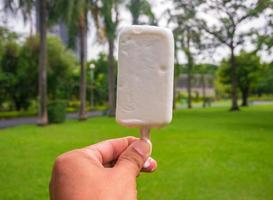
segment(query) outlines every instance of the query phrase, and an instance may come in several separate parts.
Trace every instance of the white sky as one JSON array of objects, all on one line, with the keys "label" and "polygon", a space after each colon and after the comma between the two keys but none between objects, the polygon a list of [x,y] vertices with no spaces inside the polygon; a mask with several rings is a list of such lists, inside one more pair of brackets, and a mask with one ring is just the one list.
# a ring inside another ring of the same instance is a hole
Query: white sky
[{"label": "white sky", "polygon": [[[30,31],[30,24],[23,22],[22,16],[18,15],[17,17],[8,16],[2,12],[0,12],[0,25],[6,25],[12,30],[18,33],[24,37],[28,35]],[[88,59],[92,59],[98,56],[99,52],[103,51],[107,52],[107,45],[101,45],[96,42],[96,34],[94,30],[89,30],[88,37]],[[172,7],[171,3],[166,3],[166,1],[162,2],[162,0],[151,0],[152,8],[155,14],[157,19],[159,19],[159,26],[166,27],[167,23],[166,19],[163,15],[166,8],[170,8]],[[217,63],[229,55],[228,49],[224,47],[218,48],[213,56],[206,55],[198,56],[195,61],[198,63],[202,62],[207,63]],[[131,16],[127,9],[122,8],[120,13],[120,17],[121,21],[120,24],[119,29],[124,26],[130,25],[131,21]],[[247,28],[247,30],[250,26],[255,28],[259,27],[265,23],[262,19],[258,19],[242,26],[241,29],[242,31]],[[273,60],[273,55],[268,55],[268,52],[263,52],[259,55],[261,55],[263,61],[268,62]],[[181,64],[186,62],[184,55],[181,51],[179,54],[179,60]],[[253,46],[247,43],[243,48],[247,50],[252,50]],[[238,53],[241,49],[236,49]],[[93,27],[91,21],[91,27]],[[34,21],[34,15],[33,17],[33,22]],[[209,16],[207,19],[209,20]]]}]

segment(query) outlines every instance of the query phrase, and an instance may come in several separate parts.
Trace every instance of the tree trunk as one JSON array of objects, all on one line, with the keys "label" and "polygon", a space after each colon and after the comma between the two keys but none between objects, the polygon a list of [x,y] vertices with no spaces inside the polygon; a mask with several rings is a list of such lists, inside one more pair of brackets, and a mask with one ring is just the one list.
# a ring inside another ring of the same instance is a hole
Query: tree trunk
[{"label": "tree trunk", "polygon": [[188,63],[187,65],[188,69],[187,74],[187,83],[188,101],[188,108],[191,109],[192,107],[192,74],[193,60],[190,48],[190,42],[191,38],[189,30],[187,30],[186,39],[185,37],[185,42],[182,41],[181,45],[182,45],[183,50],[187,58]]},{"label": "tree trunk", "polygon": [[[176,93],[177,94],[176,90],[177,86],[177,79],[179,75],[178,72],[179,72],[177,68],[178,68],[179,64],[178,55],[178,49],[177,44],[175,41],[174,46],[175,44],[174,53],[175,60],[174,71],[174,77],[173,92],[173,110],[176,110],[176,95],[177,97]],[[176,41],[176,39],[174,40]]]},{"label": "tree trunk", "polygon": [[114,61],[114,54],[113,56],[114,50],[114,42],[112,39],[108,39],[109,50],[108,55],[108,63],[109,67],[108,76],[108,82],[109,98],[108,96],[109,104],[109,116],[115,116],[116,105],[116,101],[115,83],[115,78]]},{"label": "tree trunk", "polygon": [[176,110],[176,83],[177,79],[175,75],[174,77],[173,90],[173,110]]},{"label": "tree trunk", "polygon": [[188,108],[191,109],[192,107],[192,71],[193,63],[191,55],[189,48],[188,49],[186,54],[188,58],[188,69],[187,80],[187,84],[188,100]]},{"label": "tree trunk", "polygon": [[39,8],[40,10],[39,5],[39,1],[41,0],[37,0],[36,2],[35,0],[35,34],[39,34],[40,28],[40,17],[39,14],[40,16],[39,12]]},{"label": "tree trunk", "polygon": [[14,103],[16,111],[20,111],[21,109],[21,102],[15,98],[14,99]]},{"label": "tree trunk", "polygon": [[203,103],[203,108],[207,107],[206,106],[207,101],[206,96],[206,88],[205,75],[203,74],[201,74],[202,87],[202,91]]},{"label": "tree trunk", "polygon": [[190,63],[188,63],[188,73],[187,84],[188,100],[188,108],[191,109],[192,107],[192,64]]},{"label": "tree trunk", "polygon": [[238,100],[237,91],[237,69],[234,52],[234,48],[232,44],[230,48],[231,50],[231,57],[230,61],[231,67],[232,72],[231,73],[232,86],[231,91],[232,105],[230,109],[232,111],[239,111],[238,101],[236,100]]},{"label": "tree trunk", "polygon": [[139,18],[135,17],[133,19],[133,25],[138,25],[139,24],[138,19]]},{"label": "tree trunk", "polygon": [[39,49],[39,108],[38,121],[38,125],[46,125],[48,124],[47,105],[47,71],[46,67],[47,61],[47,15],[47,9],[46,0],[39,0],[39,29],[40,42]]},{"label": "tree trunk", "polygon": [[85,111],[86,105],[86,59],[87,47],[86,49],[87,30],[85,20],[86,15],[82,15],[80,19],[80,105],[79,120],[85,120],[86,118],[86,109]]},{"label": "tree trunk", "polygon": [[248,106],[248,102],[249,90],[248,88],[245,88],[241,90],[242,94],[242,102],[241,106]]},{"label": "tree trunk", "polygon": [[33,21],[31,13],[28,15],[30,26],[30,30],[29,37],[32,38],[33,34]]},{"label": "tree trunk", "polygon": [[[139,21],[140,11],[136,9],[134,14],[133,11],[131,11],[133,20],[133,25],[139,25]],[[132,0],[133,4],[134,5],[138,7],[138,9],[141,9],[140,6],[141,3],[140,0]]]}]

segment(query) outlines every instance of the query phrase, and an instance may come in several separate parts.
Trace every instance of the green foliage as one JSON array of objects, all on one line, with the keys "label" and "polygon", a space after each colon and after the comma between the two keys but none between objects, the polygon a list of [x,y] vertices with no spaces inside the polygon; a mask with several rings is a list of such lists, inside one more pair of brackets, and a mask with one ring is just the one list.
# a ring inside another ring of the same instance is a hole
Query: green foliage
[{"label": "green foliage", "polygon": [[66,101],[62,100],[55,100],[48,103],[48,117],[49,123],[63,123],[65,121],[66,117]]},{"label": "green foliage", "polygon": [[[251,92],[253,93],[253,91],[257,88],[259,81],[262,81],[264,77],[261,76],[262,68],[263,67],[260,63],[260,57],[254,52],[246,53],[248,52],[242,51],[241,51],[240,55],[239,55],[235,57],[236,61],[236,66],[237,79],[238,89],[240,90],[242,98],[242,106],[247,106],[248,104],[248,98]],[[220,68],[219,69],[219,82],[223,83],[227,88],[229,92],[231,80],[231,69],[230,64],[228,60],[223,60],[223,61]]]},{"label": "green foliage", "polygon": [[73,68],[76,67],[76,59],[72,52],[66,49],[58,37],[49,37],[48,40],[48,88],[49,98],[52,99],[57,99],[61,98],[64,99],[68,99],[70,96],[73,88],[71,87],[73,79],[72,80],[73,72]]},{"label": "green foliage", "polygon": [[[72,91],[71,85],[72,83],[72,78],[73,68],[75,65],[75,59],[74,55],[70,51],[65,48],[59,38],[51,36],[49,36],[47,41],[48,51],[48,64],[47,68],[48,78],[48,95],[50,99],[68,98]],[[39,39],[36,37],[32,38],[28,38],[25,43],[22,49],[23,54],[21,63],[29,66],[33,66],[32,73],[33,77],[38,77],[38,72],[37,65],[38,67],[39,45]],[[37,78],[33,84],[37,86]]]},{"label": "green foliage", "polygon": [[[94,74],[94,83],[93,81],[94,87],[95,105],[101,105],[108,101],[108,64],[107,55],[103,53],[100,53],[98,59],[90,61],[88,64],[88,65],[93,64],[95,65]],[[89,95],[90,95],[91,85],[89,73],[88,74],[88,78],[89,84],[88,91]],[[115,61],[115,66],[117,65],[117,61]]]},{"label": "green foliage", "polygon": [[101,18],[103,22],[103,27],[100,28],[103,30],[106,37],[108,41],[114,41],[117,35],[117,28],[119,21],[119,10],[118,8],[121,2],[121,0],[111,1],[113,0],[101,0],[101,5],[98,7],[100,11],[99,13]]},{"label": "green foliage", "polygon": [[127,3],[127,8],[128,8],[131,14],[132,18],[132,24],[145,24],[144,22],[140,21],[139,20],[140,17],[144,16],[148,17],[148,24],[152,25],[156,25],[157,24],[154,13],[153,12],[151,8],[151,5],[149,1],[145,0],[130,0],[128,4]]},{"label": "green foliage", "polygon": [[72,90],[72,92],[71,99],[75,100],[78,99],[79,94],[80,82],[80,66],[78,65],[76,66],[75,66],[72,72],[72,82],[70,86]]},{"label": "green foliage", "polygon": [[[193,66],[192,73],[195,74],[208,74],[215,75],[217,71],[218,67],[219,66],[212,64],[204,63],[202,64],[196,64]],[[177,67],[177,75],[181,74],[179,73],[184,73],[184,74],[188,73],[189,68],[188,70],[187,64],[178,64],[174,65]]]},{"label": "green foliage", "polygon": [[216,73],[217,69],[218,66],[213,64],[207,64],[203,63],[205,64],[198,64],[194,66],[194,73],[205,74],[210,74],[214,75]]},{"label": "green foliage", "polygon": [[3,26],[0,26],[0,60],[1,62],[1,57],[3,56],[6,43],[12,41],[14,41],[19,38],[18,37],[17,33],[14,32]]},{"label": "green foliage", "polygon": [[3,75],[1,79],[1,87],[4,94],[3,94],[5,98],[12,101],[12,106],[14,106],[16,110],[27,109],[29,105],[29,100],[35,96],[34,92],[35,88],[33,85],[33,80],[30,72],[36,71],[28,65],[21,64],[21,48],[18,43],[14,40],[8,40],[5,45],[5,51],[2,58],[1,65],[1,70]]},{"label": "green foliage", "polygon": [[31,16],[32,8],[33,8],[36,3],[37,5],[38,0],[4,0],[3,3],[3,7],[5,12],[11,12],[13,14],[17,14],[19,11],[21,15],[22,13],[23,19],[26,22]]},{"label": "green foliage", "polygon": [[272,38],[273,30],[273,24],[272,22],[268,20],[268,24],[267,28],[272,32],[267,31],[269,32],[265,31],[267,32],[263,34],[261,34],[257,32],[256,33],[257,36],[256,41],[256,50],[258,51],[262,49],[268,51],[269,53],[269,54],[273,52],[273,36]]},{"label": "green foliage", "polygon": [[201,39],[202,35],[201,30],[198,26],[197,9],[200,4],[200,2],[195,0],[196,1],[187,1],[173,0],[174,5],[175,9],[173,10],[168,10],[169,16],[169,20],[175,23],[174,31],[173,29],[176,44],[175,45],[177,50],[181,49],[186,57],[188,66],[188,68],[192,68],[192,66],[194,63],[194,56],[193,51],[197,49],[198,50],[200,50],[202,45],[201,43]]},{"label": "green foliage", "polygon": [[[250,53],[243,51],[239,52],[241,53],[236,57],[237,72],[237,76],[238,86],[241,91],[253,89],[255,88],[258,82],[261,69],[260,58],[259,56],[254,53]],[[219,68],[219,76],[220,80],[223,84],[230,85],[231,81],[231,67],[229,62],[230,61],[226,59],[224,60],[223,60]]]},{"label": "green foliage", "polygon": [[188,79],[187,83],[188,99],[188,108],[192,108],[192,89],[193,73],[195,61],[195,54],[194,53],[197,49],[198,51],[202,48],[201,39],[202,35],[201,33],[201,29],[197,26],[198,22],[197,15],[197,8],[200,3],[199,1],[192,1],[184,0],[186,1],[173,0],[174,8],[173,10],[166,10],[169,15],[169,22],[171,21],[175,23],[174,30],[173,30],[175,42],[175,59],[178,63],[178,51],[181,50],[185,56],[187,62],[185,66]]},{"label": "green foliage", "polygon": [[[21,46],[15,39],[5,39],[4,47],[4,52],[2,56],[0,67],[0,105],[5,101],[12,101],[11,107],[17,110],[28,109],[31,101],[37,98],[38,84],[38,69],[39,47],[39,41],[38,37],[32,37],[25,40]],[[55,99],[62,98],[68,99],[72,92],[73,68],[75,65],[75,56],[63,46],[59,38],[49,36],[48,39],[48,89],[49,99]]]},{"label": "green foliage", "polygon": [[209,34],[214,37],[213,45],[217,46],[221,44],[227,46],[231,49],[233,49],[237,46],[243,44],[248,36],[253,36],[253,30],[250,25],[243,31],[237,31],[239,26],[248,20],[256,18],[265,13],[266,12],[262,12],[271,6],[269,5],[272,4],[272,0],[252,1],[231,0],[227,1],[219,1],[209,0],[205,1],[195,0],[203,3],[199,4],[201,9],[200,11],[205,13],[214,18],[214,23],[210,23],[205,20],[201,20],[200,26]]},{"label": "green foliage", "polygon": [[50,0],[49,17],[49,21],[50,25],[54,25],[57,21],[57,23],[61,21],[65,23],[65,24],[68,29],[69,35],[68,33],[69,38],[68,45],[73,48],[75,47],[77,37],[79,37],[79,31],[80,27],[82,27],[86,25],[88,25],[88,17],[86,17],[91,9],[91,8],[95,3],[91,0],[68,0],[70,1],[63,0],[53,1],[55,0]]},{"label": "green foliage", "polygon": [[[211,38],[206,39],[210,42],[209,46],[214,47],[225,46],[229,49],[231,57],[231,66],[233,73],[231,73],[232,77],[231,85],[232,85],[230,93],[232,100],[231,111],[239,111],[237,100],[237,85],[235,80],[241,78],[238,78],[236,66],[236,58],[234,58],[234,53],[236,48],[243,45],[247,39],[253,41],[255,29],[250,26],[245,26],[245,31],[239,31],[239,27],[245,23],[249,20],[256,19],[267,15],[264,11],[272,4],[272,0],[252,1],[231,0],[225,1],[220,1],[209,0],[205,1],[201,1],[199,12],[206,13],[209,17],[204,18],[200,17],[199,27],[206,31],[206,32]],[[243,97],[243,101],[242,105],[247,105],[247,97],[249,92],[247,88],[242,91],[242,87],[241,89]],[[267,30],[267,25],[263,25],[260,29]],[[214,20],[206,20],[210,18],[210,16]],[[270,14],[269,16],[263,18],[270,18]]]},{"label": "green foliage", "polygon": [[259,75],[260,78],[257,86],[255,92],[256,93],[260,96],[264,93],[269,94],[273,94],[273,62],[269,64],[266,64],[262,65],[262,68]]},{"label": "green foliage", "polygon": [[7,97],[6,89],[6,84],[7,78],[2,66],[3,64],[2,62],[4,54],[5,54],[5,47],[9,41],[14,41],[16,34],[12,32],[10,32],[7,28],[0,26],[0,109],[3,102]]},{"label": "green foliage", "polygon": [[[108,100],[108,59],[106,54],[104,53],[100,53],[97,59],[92,60],[87,63],[87,71],[86,75],[87,83],[87,96],[88,102],[90,97],[91,87],[93,87],[94,97],[94,102],[96,106],[100,106],[105,105],[105,104]],[[71,87],[73,89],[71,99],[72,97],[73,101],[69,102],[69,107],[74,108],[72,109],[76,110],[79,108],[79,102],[77,101],[76,100],[78,96],[79,92],[79,82],[80,76],[79,67],[75,67],[73,71]],[[90,72],[90,66],[91,64],[95,64],[93,81],[91,81]],[[115,59],[114,63],[116,68],[117,62]]]}]

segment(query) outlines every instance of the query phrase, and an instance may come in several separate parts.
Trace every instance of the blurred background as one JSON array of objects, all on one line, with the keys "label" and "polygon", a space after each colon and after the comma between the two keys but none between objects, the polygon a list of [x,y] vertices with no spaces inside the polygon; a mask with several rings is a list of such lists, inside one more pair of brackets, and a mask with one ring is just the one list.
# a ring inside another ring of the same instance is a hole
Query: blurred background
[{"label": "blurred background", "polygon": [[48,199],[47,188],[51,167],[55,157],[63,152],[108,138],[130,135],[137,135],[137,130],[129,130],[116,125],[114,119],[116,103],[117,47],[118,34],[122,27],[133,24],[166,27],[172,29],[175,39],[175,52],[174,119],[172,124],[153,133],[154,157],[159,161],[159,171],[152,175],[139,177],[139,199],[273,199],[273,162],[271,158],[273,149],[273,0],[265,0],[111,0],[0,0],[0,129],[0,199]]}]

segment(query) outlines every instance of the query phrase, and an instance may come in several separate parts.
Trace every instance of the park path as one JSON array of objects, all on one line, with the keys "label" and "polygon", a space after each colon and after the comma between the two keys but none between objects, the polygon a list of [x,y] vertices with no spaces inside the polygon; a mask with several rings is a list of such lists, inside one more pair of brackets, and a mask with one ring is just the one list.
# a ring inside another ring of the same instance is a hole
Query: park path
[{"label": "park path", "polygon": [[[37,117],[18,117],[20,118],[8,119],[0,119],[0,129],[17,126],[17,125],[28,124],[36,124],[37,122]],[[100,116],[104,115],[102,111],[90,111],[92,112],[88,112],[87,115],[88,118],[93,117]],[[262,105],[273,104],[273,101],[255,101],[251,102],[251,105]],[[68,113],[66,117],[66,119],[78,119],[78,113]],[[212,104],[212,107],[222,107],[227,105],[218,105]],[[186,108],[186,106],[181,106],[177,109],[181,109]],[[193,106],[195,107],[202,107],[202,104],[198,105]]]},{"label": "park path", "polygon": [[[0,119],[0,129],[17,126],[19,125],[26,124],[36,124],[37,122],[37,117],[18,117],[20,118],[6,119]],[[88,118],[93,117],[100,116],[104,113],[101,111],[91,111],[86,113]],[[78,119],[78,113],[68,113],[66,117],[66,119]]]}]

